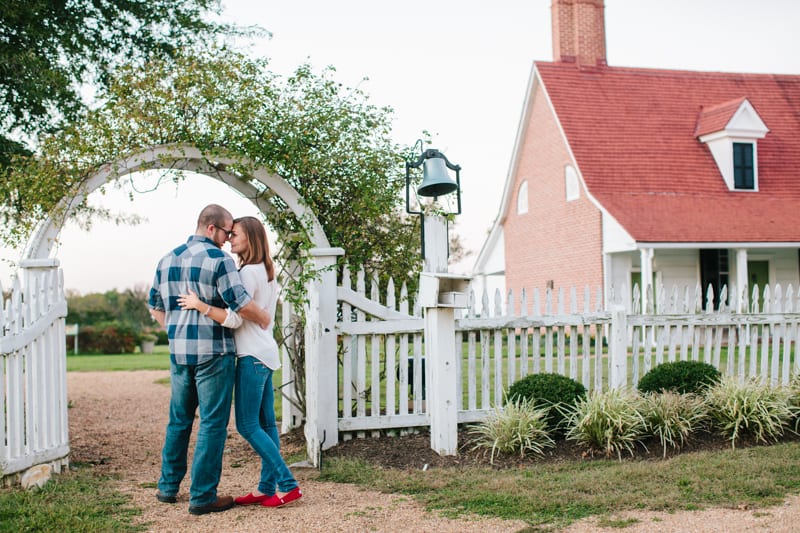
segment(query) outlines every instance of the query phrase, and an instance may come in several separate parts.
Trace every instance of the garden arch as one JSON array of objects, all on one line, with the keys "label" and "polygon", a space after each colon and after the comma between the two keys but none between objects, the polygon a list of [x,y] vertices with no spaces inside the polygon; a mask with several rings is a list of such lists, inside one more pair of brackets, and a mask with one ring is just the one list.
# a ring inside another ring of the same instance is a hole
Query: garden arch
[{"label": "garden arch", "polygon": [[[327,369],[336,368],[336,336],[335,332],[337,289],[335,264],[338,256],[344,255],[344,249],[331,247],[327,237],[315,214],[305,206],[302,197],[287,181],[244,158],[239,159],[207,153],[190,144],[165,144],[142,149],[103,165],[85,180],[78,194],[70,198],[65,198],[55,217],[48,217],[37,229],[27,243],[20,266],[26,286],[38,286],[46,279],[51,279],[59,264],[55,254],[57,240],[66,216],[90,194],[110,181],[135,172],[157,169],[168,169],[194,172],[219,180],[238,191],[253,202],[260,212],[265,214],[277,208],[267,199],[278,196],[300,222],[312,247],[308,253],[317,276],[307,284],[307,295],[305,309],[305,363],[306,407],[305,430],[309,459],[312,465],[317,466],[321,451],[337,444],[338,440],[336,402],[319,400],[336,394],[336,380],[331,380]],[[283,372],[284,386],[290,378],[289,372]],[[53,349],[66,350],[62,342]],[[242,168],[254,169],[244,174]],[[290,411],[284,408],[284,416]]]}]

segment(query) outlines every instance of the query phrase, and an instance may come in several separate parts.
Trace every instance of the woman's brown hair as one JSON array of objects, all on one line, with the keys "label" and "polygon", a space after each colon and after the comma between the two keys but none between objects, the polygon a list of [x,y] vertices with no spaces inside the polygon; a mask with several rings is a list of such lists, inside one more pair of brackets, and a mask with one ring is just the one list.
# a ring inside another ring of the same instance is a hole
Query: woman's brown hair
[{"label": "woman's brown hair", "polygon": [[258,264],[263,263],[267,272],[268,280],[272,281],[275,276],[275,269],[274,264],[270,255],[268,240],[265,228],[261,221],[254,217],[250,216],[246,216],[240,218],[234,219],[234,224],[238,224],[244,229],[244,233],[248,244],[247,249],[238,255],[239,263],[240,267],[249,264]]}]

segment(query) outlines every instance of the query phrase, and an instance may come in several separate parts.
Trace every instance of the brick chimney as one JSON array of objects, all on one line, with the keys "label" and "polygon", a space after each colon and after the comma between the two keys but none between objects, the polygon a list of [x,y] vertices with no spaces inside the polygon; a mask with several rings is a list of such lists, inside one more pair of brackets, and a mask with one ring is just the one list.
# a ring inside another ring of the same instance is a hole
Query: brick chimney
[{"label": "brick chimney", "polygon": [[604,18],[604,0],[552,0],[551,10],[552,18],[553,62],[575,63],[579,66],[607,66],[606,56]]}]

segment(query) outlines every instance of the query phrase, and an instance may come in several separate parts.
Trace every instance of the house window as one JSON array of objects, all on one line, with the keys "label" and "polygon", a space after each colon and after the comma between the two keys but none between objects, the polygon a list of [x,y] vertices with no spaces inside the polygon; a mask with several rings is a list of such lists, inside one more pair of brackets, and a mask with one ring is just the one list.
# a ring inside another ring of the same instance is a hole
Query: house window
[{"label": "house window", "polygon": [[710,249],[700,249],[701,285],[703,291],[702,296],[703,301],[702,308],[708,310],[708,291],[710,286],[713,294],[713,308],[718,309],[720,296],[722,287],[727,286],[729,281],[729,265],[728,250]]},{"label": "house window", "polygon": [[580,194],[579,182],[576,170],[572,166],[568,165],[565,168],[565,184],[566,200],[569,201],[578,199]]},{"label": "house window", "polygon": [[520,185],[518,190],[517,201],[517,214],[520,215],[528,213],[528,186],[527,181],[523,181]]},{"label": "house window", "polygon": [[754,182],[754,168],[753,147],[753,143],[741,143],[733,142],[734,189],[751,190],[755,189]]}]

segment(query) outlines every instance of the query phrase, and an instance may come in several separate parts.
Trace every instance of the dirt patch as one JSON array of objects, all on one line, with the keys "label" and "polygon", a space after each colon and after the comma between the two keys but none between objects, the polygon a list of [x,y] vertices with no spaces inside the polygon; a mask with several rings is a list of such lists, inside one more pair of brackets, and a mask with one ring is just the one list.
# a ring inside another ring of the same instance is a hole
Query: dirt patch
[{"label": "dirt patch", "polygon": [[[141,520],[153,532],[216,532],[225,531],[252,532],[270,530],[285,533],[348,531],[487,532],[515,532],[526,526],[523,522],[480,519],[449,520],[428,512],[408,497],[367,491],[357,486],[314,481],[316,470],[297,469],[293,471],[304,493],[302,501],[285,508],[237,507],[223,513],[195,516],[188,514],[188,479],[184,482],[176,504],[160,504],[155,499],[155,486],[160,470],[160,454],[168,414],[169,387],[163,383],[169,372],[157,371],[68,373],[68,398],[72,406],[69,412],[71,462],[91,465],[97,473],[118,476],[120,490],[130,495],[133,504],[143,510]],[[222,479],[219,488],[219,494],[244,495],[257,487],[261,462],[231,424],[224,459]],[[295,433],[283,441],[285,455],[305,448],[302,434]]]},{"label": "dirt patch", "polygon": [[[298,504],[281,509],[238,507],[226,512],[196,517],[188,513],[188,479],[184,482],[177,505],[157,503],[154,496],[169,402],[168,371],[139,371],[135,372],[110,372],[68,373],[68,396],[72,406],[69,412],[71,461],[90,465],[100,473],[118,476],[121,490],[130,494],[134,505],[144,510],[141,519],[151,531],[240,532],[275,530],[285,532],[375,531],[444,532],[515,532],[525,529],[525,522],[476,518],[450,520],[428,511],[406,496],[384,494],[345,484],[324,483],[315,480],[317,470],[293,469],[305,495]],[[791,497],[782,506],[768,509],[715,509],[703,511],[669,513],[645,512],[623,513],[613,518],[632,524],[623,529],[597,527],[595,518],[574,524],[564,531],[704,532],[769,531],[775,533],[795,531],[800,520],[800,497]],[[464,443],[457,457],[441,457],[430,449],[430,437],[426,432],[407,436],[349,440],[324,453],[323,460],[336,456],[354,457],[392,468],[440,468],[489,463],[489,456],[482,450],[473,450],[466,432],[459,435],[459,442]],[[225,454],[220,494],[243,495],[255,489],[261,462],[231,425]],[[544,461],[568,461],[585,459],[583,450],[562,442],[544,458],[528,459],[511,456],[495,457],[495,468],[519,467]],[[303,434],[297,431],[281,437],[285,456],[305,449]],[[711,438],[694,440],[689,450],[726,447],[725,443]],[[661,454],[658,446],[649,445],[647,450],[637,449],[639,459]]]}]

